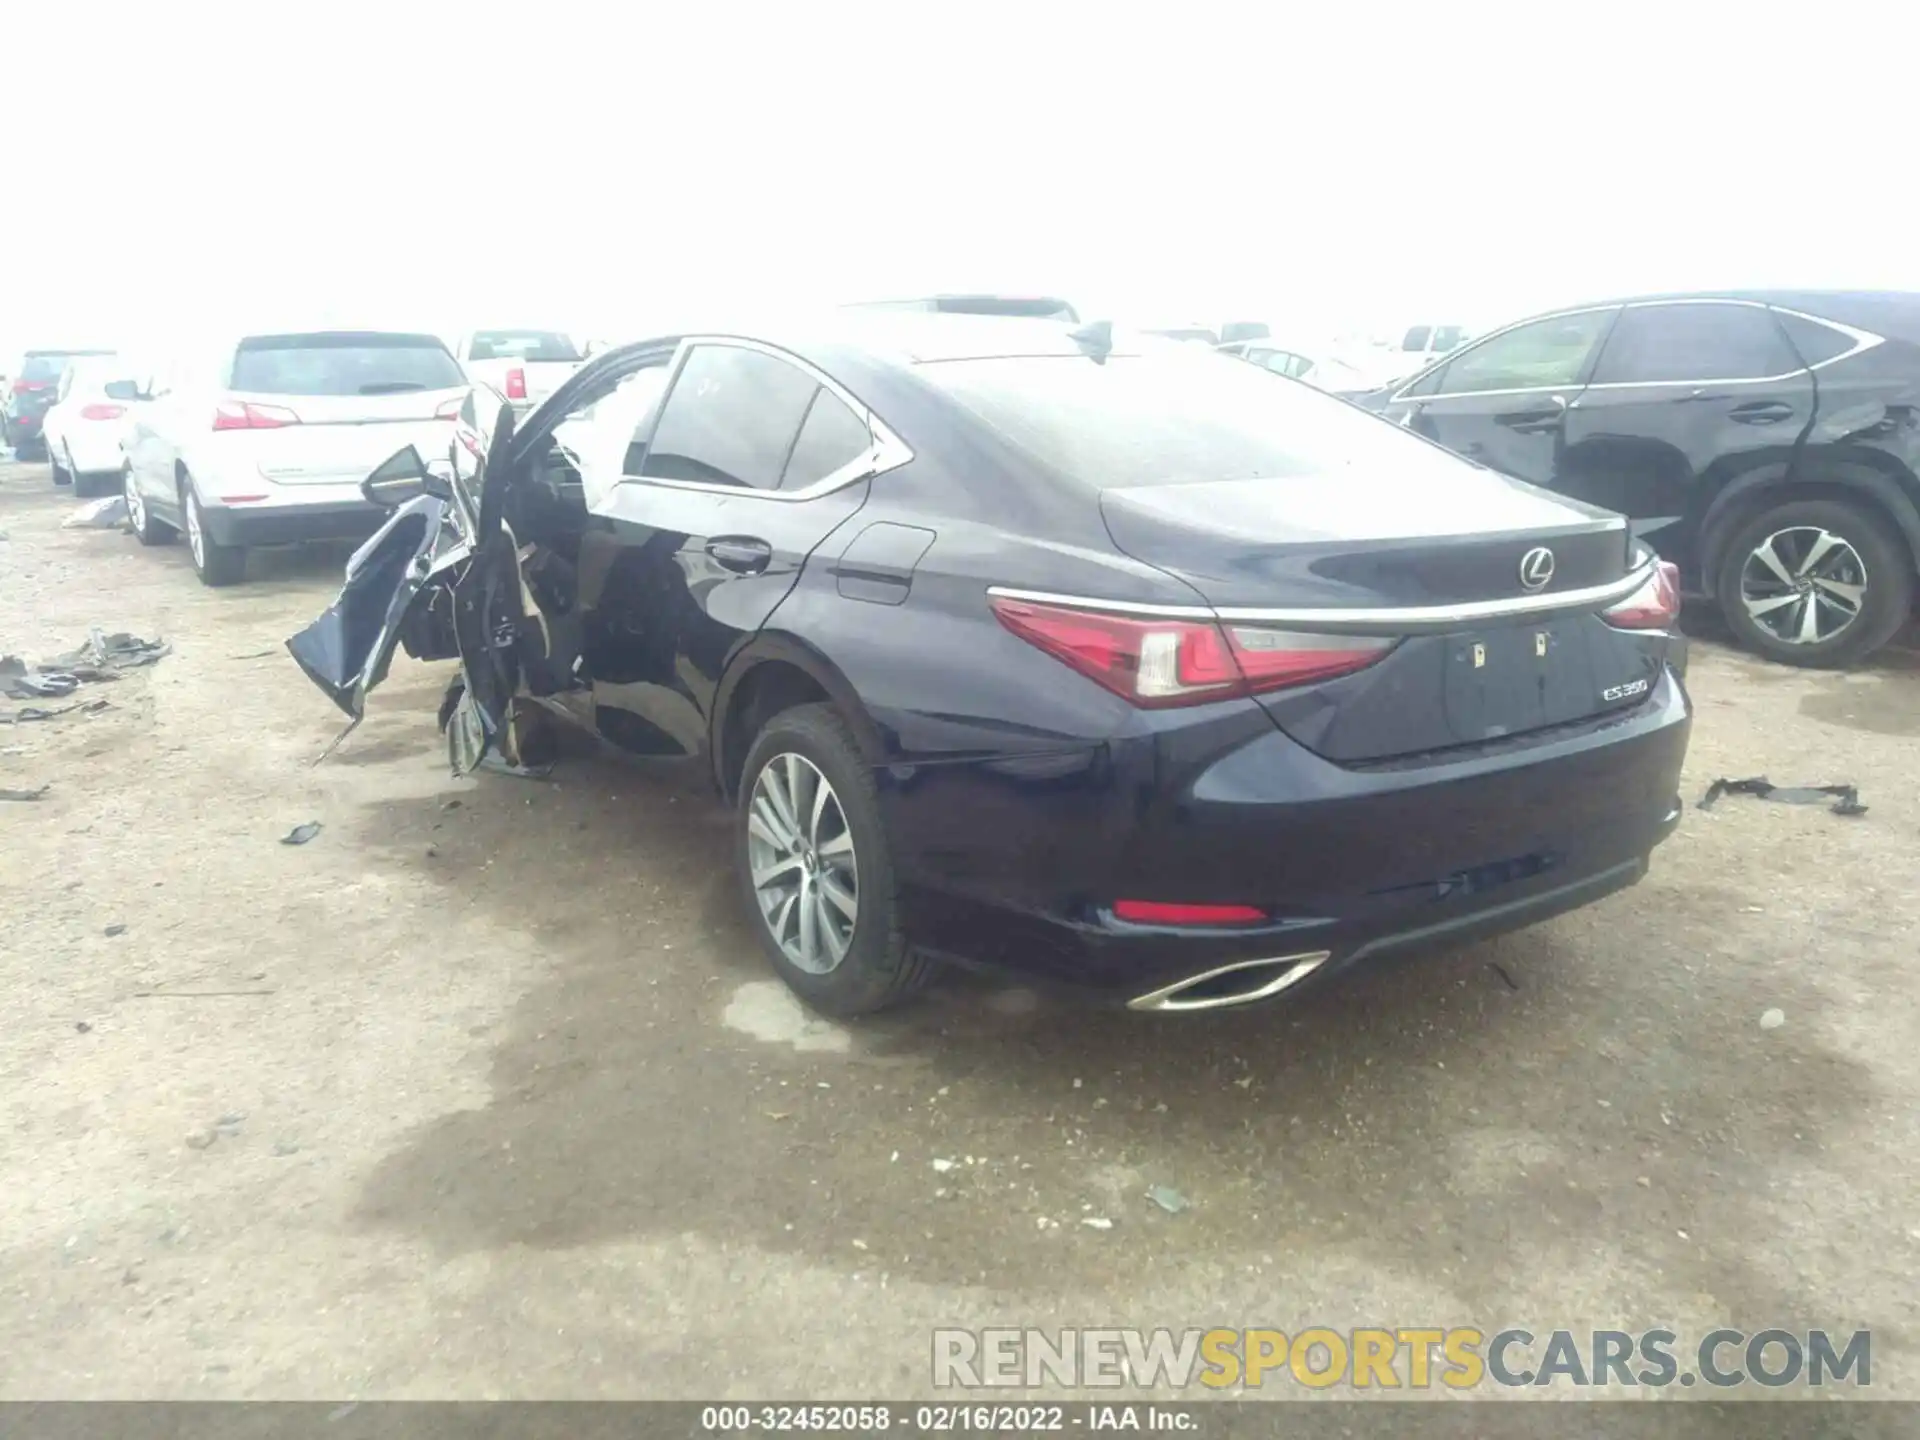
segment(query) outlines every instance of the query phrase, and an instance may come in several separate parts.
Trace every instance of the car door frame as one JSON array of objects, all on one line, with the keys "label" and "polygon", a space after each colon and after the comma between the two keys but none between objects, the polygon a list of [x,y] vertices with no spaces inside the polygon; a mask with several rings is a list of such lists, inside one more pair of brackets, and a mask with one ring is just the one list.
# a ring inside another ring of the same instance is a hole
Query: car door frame
[{"label": "car door frame", "polygon": [[[510,585],[531,604],[531,594],[519,575],[524,548],[505,524],[509,488],[527,478],[530,463],[567,417],[590,397],[597,399],[666,355],[669,371],[639,456],[642,470],[690,356],[701,346],[721,346],[760,352],[795,367],[865,422],[871,441],[867,450],[820,479],[793,490],[735,486],[697,480],[622,474],[587,511],[590,521],[605,525],[650,527],[658,517],[647,503],[650,496],[708,495],[734,503],[808,506],[903,466],[915,458],[912,448],[864,401],[819,366],[788,349],[749,337],[716,332],[665,337],[620,347],[588,363],[541,404],[516,433],[503,471],[485,475],[472,565],[462,583],[486,589],[488,569],[511,561],[517,570],[513,581],[492,582],[497,592]],[[688,748],[697,755],[711,746],[713,715],[710,705],[699,717],[698,743]],[[497,531],[509,537],[507,545],[487,542]],[[762,627],[781,601],[776,600],[759,620]],[[839,525],[835,523],[814,541],[813,550]],[[589,686],[596,684],[589,664],[584,678]],[[720,673],[714,674],[713,691],[718,693]],[[724,536],[699,537],[709,544]]]},{"label": "car door frame", "polygon": [[[1384,416],[1465,457],[1498,469],[1488,461],[1460,449],[1416,423],[1432,404],[1449,401],[1474,402],[1512,398],[1523,403],[1530,397],[1539,397],[1546,403],[1540,415],[1532,419],[1532,412],[1508,411],[1507,416],[1529,415],[1527,433],[1551,437],[1556,459],[1561,448],[1565,413],[1579,402],[1624,307],[1620,301],[1602,304],[1578,306],[1529,316],[1463,344],[1395,387],[1380,409]],[[1477,350],[1519,330],[1541,323],[1603,312],[1608,318],[1591,346],[1576,377],[1569,384],[1507,387],[1484,390],[1451,392],[1443,388],[1431,394],[1414,395],[1416,388]],[[1521,480],[1553,489],[1553,472],[1551,466],[1544,476],[1520,475]],[[1488,424],[1503,424],[1501,414],[1488,413]],[[1556,417],[1545,412],[1555,408],[1561,413]],[[1443,414],[1465,414],[1457,409]]]}]

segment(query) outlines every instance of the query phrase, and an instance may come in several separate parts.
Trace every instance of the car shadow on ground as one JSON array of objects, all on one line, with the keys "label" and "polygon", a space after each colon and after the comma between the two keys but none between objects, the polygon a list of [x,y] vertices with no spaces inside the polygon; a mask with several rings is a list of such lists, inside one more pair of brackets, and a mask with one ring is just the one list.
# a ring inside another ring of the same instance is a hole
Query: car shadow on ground
[{"label": "car shadow on ground", "polygon": [[[1768,1178],[1781,1166],[1812,1166],[1870,1106],[1866,1070],[1801,1032],[1763,1047],[1739,980],[1704,979],[1675,960],[1711,940],[1732,899],[1687,888],[1637,904],[1647,887],[1565,921],[1452,953],[1355,974],[1282,1006],[1196,1017],[1154,1017],[1067,1004],[968,974],[951,976],[908,1010],[843,1027],[809,1017],[787,998],[756,950],[731,873],[729,819],[689,777],[652,774],[598,753],[572,753],[548,783],[485,775],[454,809],[438,798],[382,801],[367,809],[362,839],[384,862],[444,886],[473,924],[461,963],[525,971],[525,992],[504,1024],[473,1037],[488,1050],[489,1103],[433,1120],[374,1169],[358,1207],[362,1224],[414,1231],[449,1253],[511,1245],[559,1248],[689,1232],[860,1271],[1037,1294],[1073,1284],[1147,1286],[1164,1267],[1231,1275],[1290,1262],[1304,1248],[1421,1274],[1464,1303],[1491,1310],[1548,1267],[1582,1275],[1602,1251],[1653,1289],[1608,1298],[1655,1313],[1675,1285],[1744,1315],[1807,1314],[1813,1297],[1784,1292],[1748,1237],[1767,1231]],[[1777,1004],[1811,1007],[1816,980],[1806,975],[1769,989]],[[1169,1186],[1190,1208],[1168,1214],[1147,1192]]]}]

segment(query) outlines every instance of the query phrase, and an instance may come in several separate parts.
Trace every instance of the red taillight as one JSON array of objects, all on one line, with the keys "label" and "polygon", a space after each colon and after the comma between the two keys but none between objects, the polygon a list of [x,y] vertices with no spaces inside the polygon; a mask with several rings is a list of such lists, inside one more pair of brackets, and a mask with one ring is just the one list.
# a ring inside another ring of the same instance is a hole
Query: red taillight
[{"label": "red taillight", "polygon": [[457,396],[444,401],[436,407],[433,417],[437,419],[458,420],[464,402],[464,396]]},{"label": "red taillight", "polygon": [[47,382],[43,382],[21,379],[16,379],[12,385],[12,392],[16,394],[32,392],[45,388]]},{"label": "red taillight", "polygon": [[507,370],[505,378],[505,396],[510,400],[524,400],[528,395],[524,370],[518,367]]},{"label": "red taillight", "polygon": [[101,421],[117,419],[125,414],[125,407],[119,404],[103,403],[90,403],[83,406],[80,413],[82,418],[88,420]]},{"label": "red taillight", "polygon": [[993,596],[991,607],[1006,628],[1136,705],[1149,708],[1189,705],[1323,680],[1362,669],[1380,659],[1396,643],[1389,637],[1335,636],[1197,621],[1140,619]]},{"label": "red taillight", "polygon": [[1193,926],[1262,924],[1270,918],[1265,911],[1253,906],[1174,903],[1126,899],[1114,902],[1113,911],[1116,918],[1131,923],[1149,925]]},{"label": "red taillight", "polygon": [[1678,616],[1681,606],[1678,566],[1671,562],[1660,561],[1652,577],[1629,597],[1603,612],[1603,619],[1614,628],[1633,630],[1662,630],[1671,628]]},{"label": "red taillight", "polygon": [[272,429],[301,424],[300,418],[295,412],[285,407],[247,402],[228,401],[217,404],[212,428],[216,431],[263,429]]}]

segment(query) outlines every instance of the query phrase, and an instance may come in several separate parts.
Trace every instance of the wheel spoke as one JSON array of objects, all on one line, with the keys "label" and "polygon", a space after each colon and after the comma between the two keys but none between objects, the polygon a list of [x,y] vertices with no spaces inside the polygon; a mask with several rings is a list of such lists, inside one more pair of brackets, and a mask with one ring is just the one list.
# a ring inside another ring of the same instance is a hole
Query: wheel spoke
[{"label": "wheel spoke", "polygon": [[828,802],[835,798],[830,785],[826,783],[824,777],[818,777],[814,792],[808,828],[808,838],[818,849],[820,838],[821,824]]},{"label": "wheel spoke", "polygon": [[1800,613],[1800,621],[1796,638],[1801,643],[1816,643],[1820,638],[1817,600],[1814,594],[1808,593],[1803,598],[1803,607]]},{"label": "wheel spoke", "polygon": [[797,837],[805,837],[809,831],[801,818],[810,812],[813,796],[814,772],[801,756],[790,753],[784,757],[788,817]]},{"label": "wheel spoke", "polygon": [[782,900],[776,912],[769,920],[769,924],[776,941],[784,948],[788,945],[787,937],[788,925],[800,903],[800,892],[797,888]]},{"label": "wheel spoke", "polygon": [[844,935],[832,924],[829,917],[823,913],[821,917],[821,926],[827,949],[833,965],[837,966],[845,956],[850,944],[852,933],[852,928],[850,923]]},{"label": "wheel spoke", "polygon": [[789,846],[797,844],[801,833],[791,797],[783,776],[776,773],[775,767],[770,765],[763,773],[762,782],[765,797],[784,834],[790,836]]},{"label": "wheel spoke", "polygon": [[1814,586],[1825,593],[1830,603],[1837,602],[1852,613],[1857,613],[1863,600],[1866,586],[1843,582],[1816,576],[1811,580]]},{"label": "wheel spoke", "polygon": [[1795,591],[1761,600],[1742,599],[1749,614],[1757,618],[1774,612],[1794,603],[1802,597]]},{"label": "wheel spoke", "polygon": [[803,878],[797,894],[799,960],[805,968],[812,970],[817,962],[817,932],[821,918],[818,912],[819,902],[811,883]]},{"label": "wheel spoke", "polygon": [[1760,560],[1778,579],[1783,584],[1792,588],[1796,582],[1795,577],[1778,555],[1775,549],[1775,543],[1779,537],[1775,536],[1769,538],[1753,552],[1753,558]]},{"label": "wheel spoke", "polygon": [[1831,551],[1843,543],[1828,531],[1822,529],[1817,531],[1795,573],[1795,579],[1806,579]]},{"label": "wheel spoke", "polygon": [[843,829],[839,834],[828,840],[816,844],[816,852],[821,858],[836,860],[853,856],[853,843],[850,831]]},{"label": "wheel spoke", "polygon": [[837,874],[827,873],[821,875],[815,885],[820,895],[844,916],[850,926],[858,918],[858,905],[856,896]]},{"label": "wheel spoke", "polygon": [[791,852],[796,848],[798,837],[778,811],[769,791],[763,790],[753,801],[748,823],[750,832],[778,851]]},{"label": "wheel spoke", "polygon": [[799,871],[802,863],[799,856],[789,853],[769,863],[753,869],[753,881],[756,888],[762,889]]}]

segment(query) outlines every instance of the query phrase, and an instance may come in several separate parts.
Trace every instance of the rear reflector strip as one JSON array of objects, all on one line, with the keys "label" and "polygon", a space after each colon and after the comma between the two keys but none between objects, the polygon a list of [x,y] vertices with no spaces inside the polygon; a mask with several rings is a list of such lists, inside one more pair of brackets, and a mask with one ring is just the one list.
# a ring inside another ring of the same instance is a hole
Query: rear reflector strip
[{"label": "rear reflector strip", "polygon": [[1180,903],[1126,899],[1114,902],[1113,911],[1116,918],[1133,924],[1176,926],[1239,926],[1264,924],[1269,918],[1268,913],[1254,906]]}]

